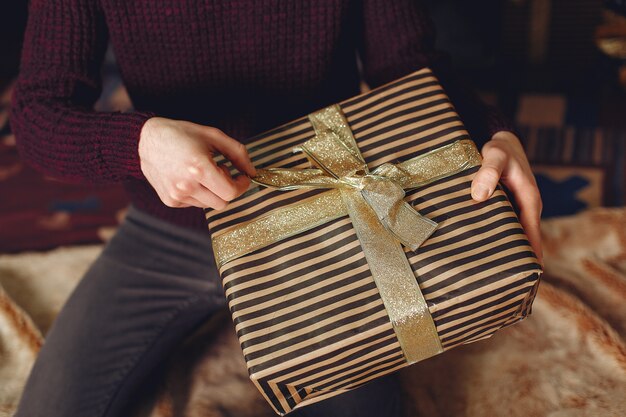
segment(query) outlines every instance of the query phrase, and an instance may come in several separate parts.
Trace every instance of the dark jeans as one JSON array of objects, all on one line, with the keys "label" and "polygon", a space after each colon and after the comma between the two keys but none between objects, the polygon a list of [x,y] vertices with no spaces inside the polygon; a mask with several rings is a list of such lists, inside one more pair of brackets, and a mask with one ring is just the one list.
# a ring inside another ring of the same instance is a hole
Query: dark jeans
[{"label": "dark jeans", "polygon": [[[100,417],[127,416],[125,411],[136,393],[146,382],[157,365],[170,355],[174,347],[226,304],[213,261],[209,235],[174,226],[131,207],[125,221],[83,278],[59,315],[48,335],[25,389],[16,417]],[[293,412],[292,416],[398,416],[402,414],[398,383],[395,377],[386,377],[344,394],[316,403]]]}]

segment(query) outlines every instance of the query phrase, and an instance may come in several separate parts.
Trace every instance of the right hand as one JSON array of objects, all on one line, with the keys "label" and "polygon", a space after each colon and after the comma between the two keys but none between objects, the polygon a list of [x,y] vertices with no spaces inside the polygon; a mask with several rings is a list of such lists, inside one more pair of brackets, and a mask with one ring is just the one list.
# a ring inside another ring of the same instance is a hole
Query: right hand
[{"label": "right hand", "polygon": [[[141,131],[138,147],[141,169],[144,175],[165,205],[171,207],[189,207],[212,208],[218,210],[224,209],[229,202],[244,193],[250,184],[250,177],[257,175],[244,145],[215,128],[199,125],[194,123],[157,117],[153,117],[146,121]],[[246,175],[231,176],[226,167],[216,164],[212,157],[216,153],[221,154],[230,161],[237,170]]]}]

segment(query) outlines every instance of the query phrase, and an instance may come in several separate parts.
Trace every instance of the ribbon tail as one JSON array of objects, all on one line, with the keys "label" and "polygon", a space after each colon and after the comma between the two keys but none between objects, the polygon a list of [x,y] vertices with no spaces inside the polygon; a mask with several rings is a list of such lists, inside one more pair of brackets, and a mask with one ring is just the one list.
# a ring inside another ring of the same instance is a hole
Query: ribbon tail
[{"label": "ribbon tail", "polygon": [[385,178],[370,177],[361,180],[360,193],[369,206],[373,209],[382,224],[390,232],[404,245],[415,251],[427,240],[437,227],[437,223],[423,216],[407,203],[403,199],[405,195],[404,190],[396,183]]},{"label": "ribbon tail", "polygon": [[423,216],[407,203],[403,202],[398,208],[393,217],[387,217],[380,219],[387,230],[391,232],[402,244],[414,251],[416,251],[434,232],[439,224]]},{"label": "ribbon tail", "polygon": [[418,284],[412,269],[399,242],[380,222],[375,212],[358,190],[341,189],[341,195],[360,242],[372,275],[407,362],[414,363],[443,352],[442,345],[425,299]]}]

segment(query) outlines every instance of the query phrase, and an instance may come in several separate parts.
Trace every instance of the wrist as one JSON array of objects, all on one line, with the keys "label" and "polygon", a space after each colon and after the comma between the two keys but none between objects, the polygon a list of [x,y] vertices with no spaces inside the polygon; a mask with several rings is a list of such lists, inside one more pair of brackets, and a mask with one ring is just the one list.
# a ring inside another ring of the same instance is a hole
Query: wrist
[{"label": "wrist", "polygon": [[517,138],[517,137],[512,131],[506,130],[500,130],[493,133],[492,138],[493,139],[500,138],[504,138],[508,139],[513,138]]},{"label": "wrist", "polygon": [[518,137],[514,132],[506,130],[499,130],[492,135],[491,140],[502,140],[507,141],[520,142]]}]

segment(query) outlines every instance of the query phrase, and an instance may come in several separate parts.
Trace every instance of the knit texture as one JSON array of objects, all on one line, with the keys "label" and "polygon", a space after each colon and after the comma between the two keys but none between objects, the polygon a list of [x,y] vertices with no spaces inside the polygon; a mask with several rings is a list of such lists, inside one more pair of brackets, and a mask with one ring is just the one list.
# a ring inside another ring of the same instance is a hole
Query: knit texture
[{"label": "knit texture", "polygon": [[[241,140],[325,106],[358,94],[360,77],[356,56],[362,60],[362,76],[372,88],[426,66],[434,69],[476,142],[481,145],[498,130],[512,130],[510,123],[495,109],[487,107],[451,75],[447,60],[434,49],[435,30],[420,1],[412,0],[227,0],[56,0],[31,0],[20,73],[14,95],[11,122],[19,150],[25,160],[46,174],[61,180],[92,183],[123,182],[136,207],[175,224],[206,231],[202,208],[173,209],[165,206],[142,174],[137,148],[142,126],[149,117],[158,116],[187,120],[219,128],[236,139]],[[94,112],[93,105],[101,91],[100,68],[109,41],[113,47],[122,76],[136,111],[125,113]]]}]

